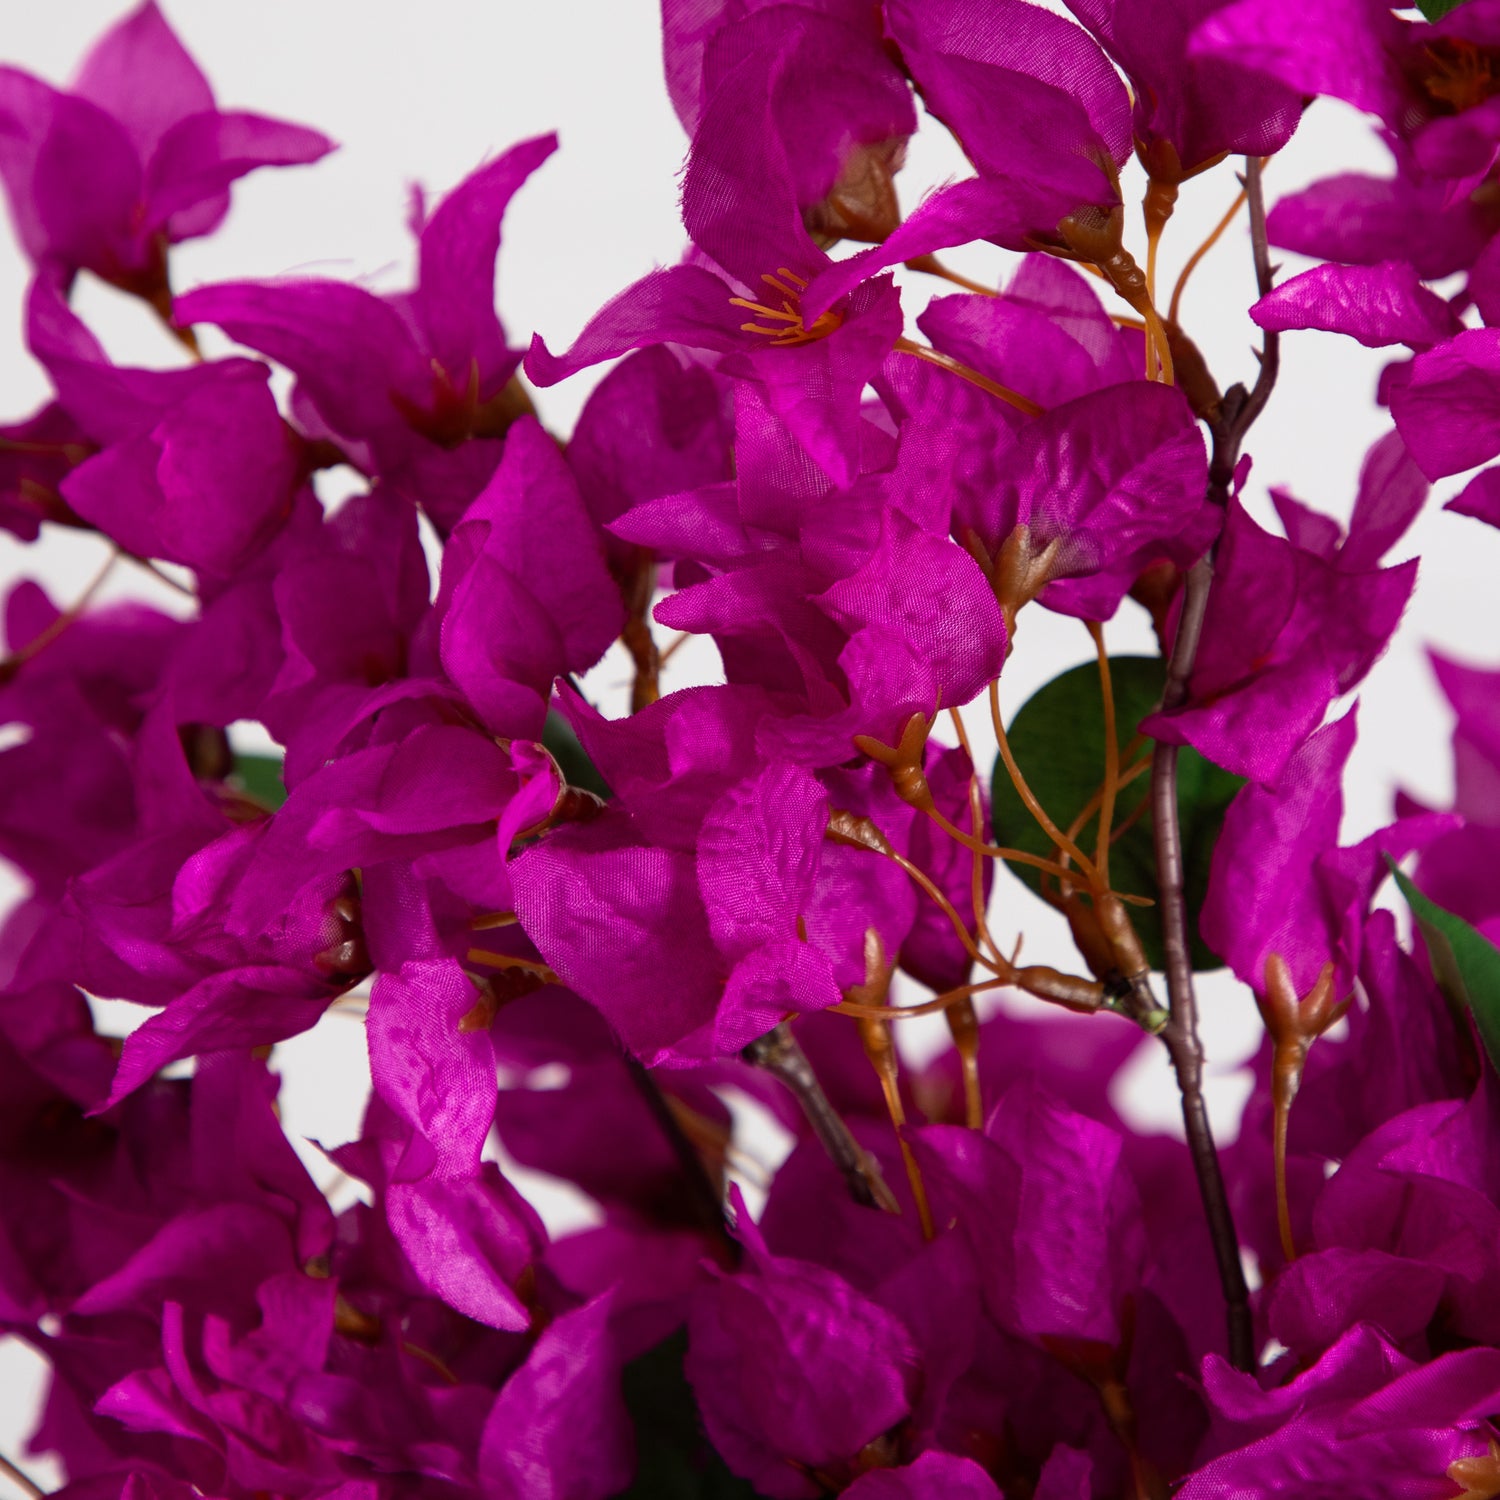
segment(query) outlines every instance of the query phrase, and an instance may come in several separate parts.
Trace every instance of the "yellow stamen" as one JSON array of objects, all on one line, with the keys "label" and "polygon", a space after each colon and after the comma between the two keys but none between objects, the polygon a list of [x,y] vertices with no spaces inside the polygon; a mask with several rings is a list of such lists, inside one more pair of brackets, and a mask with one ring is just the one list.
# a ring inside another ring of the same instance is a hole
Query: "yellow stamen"
[{"label": "yellow stamen", "polygon": [[748,322],[740,325],[741,331],[758,334],[769,338],[775,347],[794,347],[826,337],[842,325],[842,314],[829,309],[820,314],[811,325],[805,324],[800,308],[800,296],[809,283],[784,265],[774,274],[764,274],[760,279],[783,297],[778,308],[739,297],[729,298],[731,305],[741,307],[776,326],[766,327],[760,322]]}]

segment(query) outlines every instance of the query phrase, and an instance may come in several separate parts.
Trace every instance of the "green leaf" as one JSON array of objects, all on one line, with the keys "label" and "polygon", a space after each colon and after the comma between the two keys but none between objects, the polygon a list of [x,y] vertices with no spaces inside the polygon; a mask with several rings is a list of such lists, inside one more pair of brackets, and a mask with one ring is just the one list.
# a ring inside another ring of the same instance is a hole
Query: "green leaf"
[{"label": "green leaf", "polygon": [[[1021,773],[1049,816],[1064,830],[1101,787],[1104,767],[1104,717],[1097,663],[1091,662],[1063,673],[1032,696],[1018,712],[1007,736]],[[1178,755],[1178,795],[1193,964],[1198,971],[1219,968],[1224,963],[1197,935],[1197,919],[1205,894],[1213,849],[1228,806],[1244,782],[1184,746]],[[1110,882],[1115,891],[1159,899],[1147,771],[1119,792],[1113,825],[1131,824],[1111,847]],[[1122,772],[1130,765],[1124,753],[1141,720],[1156,709],[1165,682],[1165,665],[1158,657],[1110,657]],[[998,843],[1049,857],[1053,847],[1019,799],[1002,761],[997,758],[992,785],[994,832]],[[1150,964],[1161,969],[1164,959],[1157,907],[1132,907],[1132,916]],[[1097,816],[1092,816],[1079,834],[1079,847],[1091,856],[1097,836]],[[1040,888],[1040,872],[1014,864],[1008,867],[1035,891]],[[1149,753],[1151,741],[1139,753]]]},{"label": "green leaf", "polygon": [[1387,863],[1411,910],[1426,945],[1436,981],[1452,1003],[1463,1005],[1472,1013],[1485,1048],[1493,1065],[1500,1071],[1500,950],[1463,919],[1439,906],[1422,894],[1387,854]]},{"label": "green leaf", "polygon": [[249,754],[235,754],[233,762],[233,776],[245,792],[272,811],[279,809],[286,800],[288,794],[282,779],[283,757]]},{"label": "green leaf", "polygon": [[1428,22],[1436,22],[1466,2],[1466,0],[1415,0],[1416,7]]},{"label": "green leaf", "polygon": [[612,797],[612,791],[605,782],[569,724],[559,713],[552,711],[546,717],[542,742],[557,761],[570,785],[592,792],[606,800]]},{"label": "green leaf", "polygon": [[762,1500],[752,1485],[732,1474],[705,1437],[693,1392],[682,1369],[687,1345],[686,1330],[680,1330],[624,1367],[621,1390],[636,1431],[638,1465],[635,1480],[618,1500]]}]

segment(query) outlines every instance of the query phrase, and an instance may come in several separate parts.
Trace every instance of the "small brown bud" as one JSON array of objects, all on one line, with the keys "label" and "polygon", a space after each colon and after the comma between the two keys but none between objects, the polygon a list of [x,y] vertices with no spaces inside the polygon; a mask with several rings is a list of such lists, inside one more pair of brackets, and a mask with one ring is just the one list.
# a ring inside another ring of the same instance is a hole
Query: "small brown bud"
[{"label": "small brown bud", "polygon": [[886,855],[894,855],[894,849],[886,835],[870,818],[842,809],[830,809],[826,837],[836,843],[864,848]]}]

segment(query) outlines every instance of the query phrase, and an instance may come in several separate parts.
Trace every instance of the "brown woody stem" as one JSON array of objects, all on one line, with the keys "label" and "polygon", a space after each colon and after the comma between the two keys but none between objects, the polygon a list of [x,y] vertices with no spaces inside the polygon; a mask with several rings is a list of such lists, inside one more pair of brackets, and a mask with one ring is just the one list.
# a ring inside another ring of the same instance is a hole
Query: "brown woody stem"
[{"label": "brown woody stem", "polygon": [[[1242,1371],[1254,1370],[1255,1353],[1247,1287],[1239,1256],[1238,1240],[1202,1091],[1203,1051],[1198,1027],[1185,896],[1181,832],[1178,807],[1178,746],[1158,742],[1153,751],[1151,793],[1170,1017],[1163,1034],[1181,1091],[1186,1135],[1205,1210],[1227,1308],[1229,1349],[1232,1363]],[[1275,333],[1264,336],[1258,377],[1251,391],[1238,384],[1225,393],[1222,409],[1209,423],[1212,447],[1209,475],[1209,498],[1225,506],[1243,439],[1269,398],[1277,376],[1279,347]],[[1161,709],[1169,712],[1186,702],[1213,581],[1212,552],[1195,563],[1186,576],[1184,604],[1169,660]],[[1244,184],[1249,207],[1253,257],[1259,292],[1267,295],[1272,283],[1259,159],[1248,160]]]},{"label": "brown woody stem", "polygon": [[[1178,746],[1158,741],[1152,759],[1152,804],[1170,1021],[1162,1033],[1178,1081],[1188,1144],[1199,1186],[1227,1307],[1229,1350],[1232,1363],[1242,1371],[1254,1369],[1254,1348],[1247,1287],[1240,1261],[1238,1240],[1202,1090],[1204,1054],[1198,1028],[1186,907],[1177,791]],[[1186,699],[1188,679],[1197,650],[1212,577],[1212,564],[1205,556],[1188,573],[1184,607],[1168,669],[1163,707],[1170,710]]]},{"label": "brown woody stem", "polygon": [[843,1176],[852,1198],[861,1204],[899,1214],[899,1205],[881,1174],[878,1164],[863,1150],[822,1089],[808,1059],[784,1021],[743,1049],[744,1060],[775,1075],[796,1097],[812,1129]]},{"label": "brown woody stem", "polygon": [[43,1500],[47,1493],[21,1469],[4,1455],[0,1453],[0,1472],[10,1478],[14,1483],[34,1500]]}]

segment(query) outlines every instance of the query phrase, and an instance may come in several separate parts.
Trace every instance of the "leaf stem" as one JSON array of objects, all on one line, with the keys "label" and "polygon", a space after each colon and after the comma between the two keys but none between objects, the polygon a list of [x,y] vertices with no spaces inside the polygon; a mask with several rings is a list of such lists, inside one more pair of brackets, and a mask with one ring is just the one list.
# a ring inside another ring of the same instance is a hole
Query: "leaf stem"
[{"label": "leaf stem", "polygon": [[[963,922],[956,909],[931,879],[912,862],[892,849],[888,855],[938,906],[948,918],[970,959],[993,973],[1000,973],[999,969],[989,956],[981,952],[974,938]],[[976,851],[975,858],[980,857]]]},{"label": "leaf stem", "polygon": [[984,825],[983,804],[972,749],[962,715],[956,707],[948,711],[961,746],[969,758],[971,768],[968,791],[971,829],[975,842],[971,847],[971,906],[975,924],[975,933],[986,952],[997,961],[1002,957],[987,923],[983,885],[983,858],[981,832]]},{"label": "leaf stem", "polygon": [[979,855],[1032,867],[1060,878],[1065,878],[1068,872],[1061,864],[1030,852],[1008,847],[988,844],[963,831],[934,809],[928,809],[928,816],[947,834],[957,842]]},{"label": "leaf stem", "polygon": [[1297,1258],[1291,1222],[1286,1167],[1287,1138],[1291,1100],[1279,1081],[1273,1088],[1273,1149],[1276,1207],[1279,1237],[1283,1253],[1289,1265]]}]

